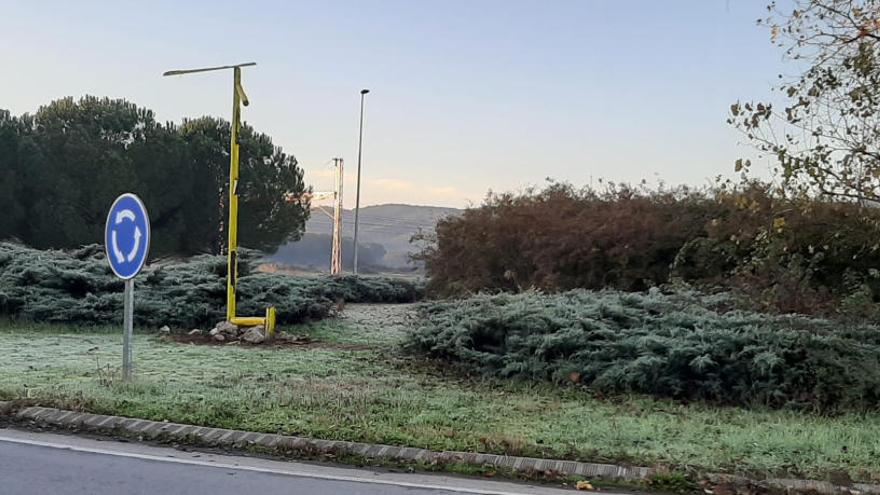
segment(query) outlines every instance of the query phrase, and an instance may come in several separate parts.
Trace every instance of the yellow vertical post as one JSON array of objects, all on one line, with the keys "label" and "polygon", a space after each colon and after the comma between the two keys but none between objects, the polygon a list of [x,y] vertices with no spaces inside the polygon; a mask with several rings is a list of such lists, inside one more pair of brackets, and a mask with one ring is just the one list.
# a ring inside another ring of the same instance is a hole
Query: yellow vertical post
[{"label": "yellow vertical post", "polygon": [[237,256],[237,237],[238,197],[237,188],[239,176],[239,139],[240,117],[240,105],[241,71],[239,67],[234,67],[233,96],[233,113],[231,125],[229,197],[228,246],[227,300],[227,320],[232,321],[236,315]]},{"label": "yellow vertical post", "polygon": [[269,306],[266,310],[265,324],[264,323],[268,338],[271,339],[273,338],[275,333],[276,319],[276,308],[273,306]]}]

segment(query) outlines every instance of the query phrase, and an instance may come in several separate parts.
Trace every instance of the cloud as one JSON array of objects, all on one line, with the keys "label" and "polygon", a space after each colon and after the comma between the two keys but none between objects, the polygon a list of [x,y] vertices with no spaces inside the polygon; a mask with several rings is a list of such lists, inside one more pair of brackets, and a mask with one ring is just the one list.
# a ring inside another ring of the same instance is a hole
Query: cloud
[{"label": "cloud", "polygon": [[387,178],[381,178],[379,179],[370,179],[369,184],[379,189],[390,191],[411,191],[417,189],[417,186],[412,182],[404,180]]},{"label": "cloud", "polygon": [[335,170],[329,169],[318,169],[316,170],[312,170],[305,173],[307,179],[324,178],[331,178],[335,176]]},{"label": "cloud", "polygon": [[[362,186],[362,204],[401,203],[452,206],[460,207],[468,201],[468,194],[457,187],[446,184],[442,185],[428,184],[402,179],[385,177],[373,179],[364,182]],[[346,205],[348,203],[350,196],[346,196]],[[349,187],[347,179],[345,188]]]},{"label": "cloud", "polygon": [[462,197],[465,195],[456,188],[451,186],[444,186],[440,187],[432,187],[431,192],[437,195],[444,196],[455,196]]},{"label": "cloud", "polygon": [[385,191],[391,193],[410,193],[418,197],[439,198],[461,198],[465,196],[458,188],[451,186],[435,186],[418,184],[406,180],[387,178],[371,179],[368,184],[376,190]]},{"label": "cloud", "polygon": [[[361,205],[389,203],[402,203],[461,207],[480,195],[469,194],[454,186],[446,184],[439,185],[422,183],[404,179],[387,177],[365,179],[362,183],[361,194]],[[334,169],[316,169],[307,172],[306,181],[318,190],[323,191],[330,191],[333,187]],[[356,175],[347,173],[343,190],[344,202],[347,208],[353,207],[355,202]],[[315,203],[326,204],[327,200],[316,200]]]}]

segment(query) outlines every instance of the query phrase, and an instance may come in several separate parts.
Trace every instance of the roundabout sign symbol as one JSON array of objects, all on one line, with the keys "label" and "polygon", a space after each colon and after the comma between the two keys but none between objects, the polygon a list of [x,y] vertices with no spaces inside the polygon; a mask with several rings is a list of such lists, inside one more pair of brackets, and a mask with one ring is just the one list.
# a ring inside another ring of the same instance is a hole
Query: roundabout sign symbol
[{"label": "roundabout sign symbol", "polygon": [[148,214],[142,201],[135,194],[127,193],[118,197],[114,202],[109,211],[105,228],[105,247],[108,261],[113,272],[121,279],[128,280],[134,277],[142,268],[148,255],[150,239],[150,227]]},{"label": "roundabout sign symbol", "polygon": [[132,352],[134,295],[134,278],[143,267],[149,251],[150,237],[150,226],[148,214],[142,201],[135,194],[127,193],[119,196],[113,203],[108,213],[104,234],[106,256],[111,269],[116,276],[124,280],[123,313],[124,328],[123,337],[123,378],[128,381],[131,377],[133,365]]}]

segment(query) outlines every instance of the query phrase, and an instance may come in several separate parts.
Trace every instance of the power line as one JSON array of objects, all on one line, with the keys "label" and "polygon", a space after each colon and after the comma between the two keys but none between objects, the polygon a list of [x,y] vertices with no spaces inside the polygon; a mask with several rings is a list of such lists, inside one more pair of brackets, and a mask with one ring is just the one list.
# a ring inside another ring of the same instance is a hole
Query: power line
[{"label": "power line", "polygon": [[[376,227],[380,227],[411,230],[426,229],[434,229],[434,227],[429,225],[419,225],[402,223],[386,222],[373,222],[360,220],[360,224]],[[323,227],[328,225],[328,220],[322,217],[316,217],[311,221],[315,224]],[[353,221],[349,220],[343,220],[342,225],[353,226]]]}]

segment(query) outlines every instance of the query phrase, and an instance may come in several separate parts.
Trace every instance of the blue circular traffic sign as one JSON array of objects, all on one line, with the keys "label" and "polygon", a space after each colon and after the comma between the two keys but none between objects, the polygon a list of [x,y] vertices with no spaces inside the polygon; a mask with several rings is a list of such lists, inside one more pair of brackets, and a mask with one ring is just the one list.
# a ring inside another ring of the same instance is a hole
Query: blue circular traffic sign
[{"label": "blue circular traffic sign", "polygon": [[145,206],[139,197],[129,192],[118,197],[112,205],[108,214],[105,230],[105,251],[112,271],[120,278],[127,280],[136,276],[143,266],[148,255],[150,239],[150,225],[148,216]]}]

